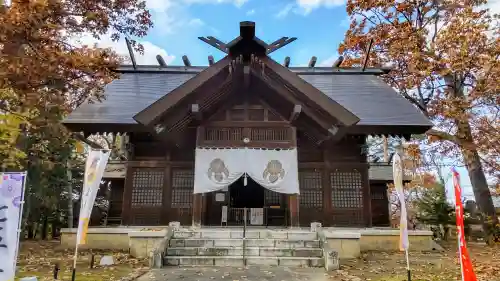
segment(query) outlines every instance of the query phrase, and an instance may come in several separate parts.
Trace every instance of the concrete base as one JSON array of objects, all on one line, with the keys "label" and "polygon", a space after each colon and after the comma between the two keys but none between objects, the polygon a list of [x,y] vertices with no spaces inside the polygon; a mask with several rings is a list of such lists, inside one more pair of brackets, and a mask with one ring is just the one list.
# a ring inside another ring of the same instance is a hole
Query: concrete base
[{"label": "concrete base", "polygon": [[[80,247],[85,248],[104,250],[115,250],[130,251],[133,256],[146,257],[161,241],[165,242],[165,238],[168,226],[156,226],[154,227],[125,227],[103,228],[90,228],[87,237],[87,244]],[[399,230],[395,229],[355,228],[322,228],[317,232],[324,231],[326,242],[333,250],[337,251],[340,259],[358,257],[362,251],[399,251]],[[320,242],[316,232],[312,232],[308,229],[278,229],[248,228],[246,234],[245,247],[280,248],[321,248]],[[171,242],[171,247],[230,247],[242,244],[243,230],[239,228],[204,228],[197,230],[182,228],[175,232]],[[432,247],[432,231],[409,231],[410,251],[431,251]],[[73,249],[76,242],[76,229],[61,229],[61,248],[68,249]],[[171,227],[178,228],[178,224]],[[165,247],[160,251],[165,251]]]}]

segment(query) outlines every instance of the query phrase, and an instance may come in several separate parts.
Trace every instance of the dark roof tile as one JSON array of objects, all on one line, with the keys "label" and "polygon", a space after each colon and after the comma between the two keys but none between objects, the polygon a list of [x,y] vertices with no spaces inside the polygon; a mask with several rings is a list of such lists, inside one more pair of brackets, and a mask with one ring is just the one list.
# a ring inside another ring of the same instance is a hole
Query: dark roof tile
[{"label": "dark roof tile", "polygon": [[[300,77],[352,112],[360,118],[358,125],[419,126],[431,126],[430,121],[414,106],[376,76],[364,74],[354,74],[344,75],[332,73],[304,74],[300,72]],[[120,78],[107,85],[105,89],[106,100],[101,103],[85,104],[74,110],[63,123],[80,124],[84,123],[121,124],[136,124],[133,116],[160,98],[196,75],[199,70],[183,73],[178,71],[172,72],[145,72],[137,73],[129,72],[121,74]]]},{"label": "dark roof tile", "polygon": [[131,124],[136,124],[133,116],[160,98],[196,75],[197,74],[161,73],[124,73],[116,80],[106,86],[105,91],[106,100],[102,102],[90,103],[83,104],[72,112],[63,123],[108,123]]},{"label": "dark roof tile", "polygon": [[432,124],[419,110],[403,97],[396,92],[379,77],[371,75],[298,75],[303,79],[314,86],[328,96],[359,117],[360,121],[357,125],[419,125],[428,126]]}]

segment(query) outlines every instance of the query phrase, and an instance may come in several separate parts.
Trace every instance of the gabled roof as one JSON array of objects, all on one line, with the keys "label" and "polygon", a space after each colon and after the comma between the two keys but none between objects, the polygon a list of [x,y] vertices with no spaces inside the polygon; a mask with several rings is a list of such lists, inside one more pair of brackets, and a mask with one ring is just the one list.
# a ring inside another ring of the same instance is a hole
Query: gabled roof
[{"label": "gabled roof", "polygon": [[161,117],[163,113],[194,91],[218,74],[227,69],[231,61],[230,57],[226,57],[214,64],[214,65],[207,68],[202,71],[176,88],[168,92],[163,91],[163,96],[141,111],[134,116],[134,119],[140,123],[146,125],[155,125],[153,123]]},{"label": "gabled roof", "polygon": [[[305,67],[290,67],[289,69],[306,82],[320,91],[327,97],[335,101],[354,114],[361,120],[355,126],[406,126],[414,128],[414,133],[422,133],[432,127],[432,123],[413,105],[374,74],[381,74],[380,70],[374,69],[368,69],[364,72],[354,69],[343,68],[337,69],[326,67],[309,68]],[[121,69],[121,77],[108,84],[105,89],[106,100],[100,103],[84,104],[72,112],[63,122],[71,127],[77,129],[88,123],[99,124],[138,124],[132,117],[163,97],[172,94],[174,90],[188,81],[207,67],[194,67],[174,66],[161,69],[157,66],[141,66],[136,70],[132,71],[130,66],[126,66]]]}]

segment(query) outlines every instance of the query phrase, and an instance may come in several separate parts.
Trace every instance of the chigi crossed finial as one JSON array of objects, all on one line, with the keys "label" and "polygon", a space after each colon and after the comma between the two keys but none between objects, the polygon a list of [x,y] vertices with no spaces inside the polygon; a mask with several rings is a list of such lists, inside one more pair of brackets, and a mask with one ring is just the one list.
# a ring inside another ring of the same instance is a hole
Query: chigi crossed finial
[{"label": "chigi crossed finial", "polygon": [[[240,22],[240,35],[228,43],[226,43],[212,36],[202,37],[197,37],[202,41],[225,53],[235,57],[241,55],[242,55],[246,58],[251,54],[262,54],[268,55],[296,40],[296,37],[282,37],[269,44],[266,43],[257,37],[255,35],[255,22],[248,21]],[[253,41],[254,44],[248,44],[249,41]],[[245,45],[241,43],[245,41]]]}]

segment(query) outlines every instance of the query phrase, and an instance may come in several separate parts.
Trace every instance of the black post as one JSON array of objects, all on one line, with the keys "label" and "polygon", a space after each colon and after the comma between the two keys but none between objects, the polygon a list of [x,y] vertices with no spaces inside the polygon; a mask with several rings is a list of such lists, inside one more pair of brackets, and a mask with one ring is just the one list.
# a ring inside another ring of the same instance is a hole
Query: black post
[{"label": "black post", "polygon": [[95,256],[92,252],[90,262],[90,267],[89,265],[90,269],[93,269],[95,260]]},{"label": "black post", "polygon": [[407,277],[408,281],[411,281],[411,272],[408,268],[407,270]]},{"label": "black post", "polygon": [[76,275],[76,268],[74,267],[73,266],[72,275],[71,281],[75,281]]},{"label": "black post", "polygon": [[54,266],[53,275],[53,277],[56,281],[58,278],[58,273],[60,270],[59,264],[57,262]]},{"label": "black post", "polygon": [[248,208],[244,207],[244,222],[243,237],[243,241],[242,245],[243,251],[243,262],[245,267],[247,264],[247,262],[245,256],[245,250],[246,252],[245,245],[246,234],[247,216],[247,209]]}]

